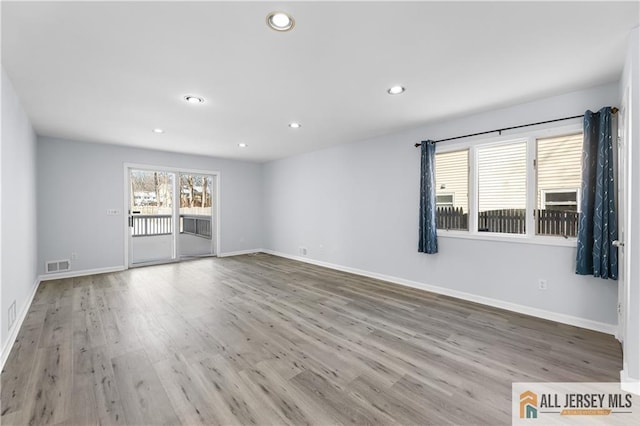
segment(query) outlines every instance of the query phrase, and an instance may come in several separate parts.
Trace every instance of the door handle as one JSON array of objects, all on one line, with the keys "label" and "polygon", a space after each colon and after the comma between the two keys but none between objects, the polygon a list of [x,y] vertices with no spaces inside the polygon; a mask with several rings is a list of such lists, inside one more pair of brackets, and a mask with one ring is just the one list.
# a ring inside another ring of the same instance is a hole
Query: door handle
[{"label": "door handle", "polygon": [[619,247],[624,247],[624,242],[622,242],[618,240],[614,240],[613,242],[612,240],[612,245],[615,247],[621,248]]}]

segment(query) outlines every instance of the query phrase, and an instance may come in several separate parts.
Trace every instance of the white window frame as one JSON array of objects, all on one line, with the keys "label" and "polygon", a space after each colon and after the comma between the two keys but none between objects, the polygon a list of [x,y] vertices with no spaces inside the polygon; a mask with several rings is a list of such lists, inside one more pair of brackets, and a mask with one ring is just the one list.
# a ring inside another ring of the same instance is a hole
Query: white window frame
[{"label": "white window frame", "polygon": [[[564,125],[559,126],[555,123],[532,127],[524,128],[519,132],[511,132],[507,135],[481,138],[469,138],[445,142],[436,144],[436,154],[458,151],[468,149],[469,161],[469,199],[468,230],[452,230],[438,229],[438,236],[446,238],[457,238],[543,245],[575,247],[576,238],[558,236],[536,235],[534,212],[537,204],[537,178],[534,163],[536,157],[537,139],[558,137],[583,132],[581,119],[574,119],[574,121]],[[515,234],[484,232],[478,232],[477,228],[478,202],[478,158],[477,151],[479,147],[486,147],[504,145],[525,141],[526,145],[527,174],[526,181],[526,234]]]}]

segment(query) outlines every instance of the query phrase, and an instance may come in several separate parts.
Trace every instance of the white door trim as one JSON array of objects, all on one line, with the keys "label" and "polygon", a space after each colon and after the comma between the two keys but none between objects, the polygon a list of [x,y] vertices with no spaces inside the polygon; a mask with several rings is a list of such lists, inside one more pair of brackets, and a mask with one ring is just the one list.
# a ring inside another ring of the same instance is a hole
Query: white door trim
[{"label": "white door trim", "polygon": [[[624,92],[616,120],[616,132],[614,136],[616,152],[617,178],[616,198],[618,211],[618,239],[624,244],[628,234],[630,216],[628,208],[630,197],[629,167],[630,151],[628,129],[628,92],[628,87]],[[624,246],[618,248],[619,273],[618,278],[618,299],[617,310],[618,324],[616,338],[624,345],[627,329],[629,302],[629,287],[630,263]]]}]

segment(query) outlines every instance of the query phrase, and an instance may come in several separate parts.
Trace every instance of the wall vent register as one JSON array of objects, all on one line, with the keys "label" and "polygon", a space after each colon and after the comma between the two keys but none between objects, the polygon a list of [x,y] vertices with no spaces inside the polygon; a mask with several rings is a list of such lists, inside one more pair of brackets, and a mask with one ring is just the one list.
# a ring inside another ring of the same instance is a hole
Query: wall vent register
[{"label": "wall vent register", "polygon": [[45,267],[46,273],[53,273],[67,271],[71,271],[71,265],[70,260],[67,259],[65,260],[47,261]]}]

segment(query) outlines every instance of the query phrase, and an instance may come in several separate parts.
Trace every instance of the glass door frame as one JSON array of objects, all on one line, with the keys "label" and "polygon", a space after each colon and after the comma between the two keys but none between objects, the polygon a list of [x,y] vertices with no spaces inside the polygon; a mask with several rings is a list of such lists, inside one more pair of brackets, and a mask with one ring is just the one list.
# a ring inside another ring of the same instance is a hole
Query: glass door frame
[{"label": "glass door frame", "polygon": [[[128,214],[123,214],[124,236],[124,265],[128,268],[158,264],[180,262],[179,237],[180,184],[179,179],[181,173],[193,174],[211,176],[213,181],[212,192],[212,200],[214,204],[212,211],[212,219],[215,223],[211,231],[216,233],[211,240],[211,251],[215,257],[219,253],[220,241],[220,172],[186,168],[159,166],[147,164],[133,163],[124,163],[124,207],[123,211]],[[172,259],[153,262],[146,262],[133,264],[131,245],[130,214],[129,215],[131,195],[130,172],[134,170],[165,172],[174,174],[173,185],[173,202],[172,211],[173,232],[172,236],[173,242]]]}]

